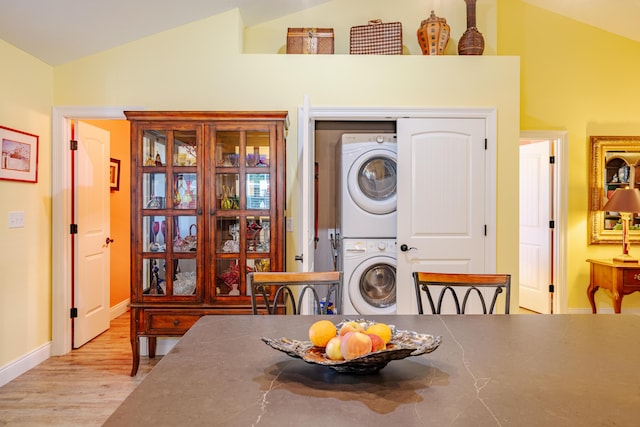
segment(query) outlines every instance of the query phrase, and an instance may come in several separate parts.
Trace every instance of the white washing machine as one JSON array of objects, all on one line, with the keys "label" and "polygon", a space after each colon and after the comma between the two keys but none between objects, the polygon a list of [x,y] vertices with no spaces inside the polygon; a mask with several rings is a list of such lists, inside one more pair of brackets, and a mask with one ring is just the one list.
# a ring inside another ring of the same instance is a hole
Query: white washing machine
[{"label": "white washing machine", "polygon": [[343,134],[337,151],[340,174],[338,185],[339,198],[338,202],[337,225],[341,238],[396,238],[397,174],[397,142],[395,133],[379,134]]},{"label": "white washing machine", "polygon": [[343,295],[343,310],[341,314],[351,315],[396,314],[396,239],[342,239]]}]

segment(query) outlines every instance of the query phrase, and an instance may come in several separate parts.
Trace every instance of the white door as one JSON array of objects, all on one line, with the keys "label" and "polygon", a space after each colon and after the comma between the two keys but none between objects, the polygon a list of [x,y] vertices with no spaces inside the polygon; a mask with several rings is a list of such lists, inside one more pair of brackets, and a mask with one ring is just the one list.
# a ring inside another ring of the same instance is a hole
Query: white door
[{"label": "white door", "polygon": [[299,138],[298,155],[298,170],[299,196],[301,212],[301,228],[299,248],[295,256],[302,258],[298,266],[298,271],[308,272],[314,270],[315,241],[314,224],[314,197],[315,191],[314,187],[315,163],[315,142],[314,138],[315,130],[315,122],[310,116],[310,106],[308,97],[305,95],[303,107],[298,109],[298,127],[301,134],[301,138]]},{"label": "white door", "polygon": [[110,312],[110,258],[108,241],[110,233],[110,191],[109,186],[110,136],[109,132],[78,121],[76,139],[78,143],[75,164],[75,222],[78,226],[78,232],[76,236],[76,261],[74,295],[74,305],[77,309],[78,315],[74,320],[73,348],[79,347],[109,328]]},{"label": "white door", "polygon": [[550,229],[551,207],[551,201],[550,158],[552,154],[551,141],[545,140],[520,146],[520,210],[519,279],[519,303],[521,307],[544,314],[550,314],[550,301],[549,284],[554,282],[551,276],[551,233]]},{"label": "white door", "polygon": [[413,271],[428,271],[468,273],[485,273],[485,263],[487,239],[486,232],[495,234],[495,226],[488,223],[486,212],[487,179],[486,170],[486,120],[482,118],[430,118],[424,119],[399,119],[397,128],[398,142],[398,201],[397,244],[398,248],[397,271],[398,283],[407,285],[397,287],[397,304],[398,314],[418,313],[412,276]]}]

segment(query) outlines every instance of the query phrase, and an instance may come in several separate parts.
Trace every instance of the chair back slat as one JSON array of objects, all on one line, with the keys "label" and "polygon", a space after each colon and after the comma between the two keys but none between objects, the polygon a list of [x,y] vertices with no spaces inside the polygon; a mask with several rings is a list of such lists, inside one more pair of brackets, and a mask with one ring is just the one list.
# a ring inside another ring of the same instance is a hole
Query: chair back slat
[{"label": "chair back slat", "polygon": [[[342,272],[338,271],[330,272],[253,272],[247,274],[247,283],[251,292],[252,310],[253,314],[259,314],[260,308],[268,314],[288,314],[290,309],[291,314],[301,314],[304,299],[307,294],[312,301],[316,313],[326,314],[326,307],[322,308],[320,295],[317,291],[323,287],[326,291],[327,302],[333,297],[335,311],[341,314],[342,306]],[[257,304],[260,299],[262,304]]]},{"label": "chair back slat", "polygon": [[[419,315],[424,313],[422,293],[426,296],[432,314],[441,314],[444,300],[449,295],[453,301],[456,314],[468,314],[469,305],[471,301],[479,301],[483,314],[494,314],[499,294],[505,293],[505,314],[509,314],[510,298],[510,274],[469,274],[422,272],[414,272],[413,275]],[[488,290],[493,290],[488,311],[487,306],[488,295],[484,294]],[[434,298],[431,294],[439,289],[437,306],[434,303]],[[463,292],[462,305],[460,303],[457,288]]]}]

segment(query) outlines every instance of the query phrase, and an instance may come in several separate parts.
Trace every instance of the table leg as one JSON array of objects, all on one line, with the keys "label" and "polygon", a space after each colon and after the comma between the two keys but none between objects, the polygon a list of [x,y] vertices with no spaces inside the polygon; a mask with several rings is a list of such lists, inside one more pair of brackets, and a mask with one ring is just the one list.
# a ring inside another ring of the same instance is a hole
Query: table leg
[{"label": "table leg", "polygon": [[614,292],[612,296],[614,309],[614,313],[618,314],[621,313],[621,308],[623,295],[621,293],[615,292]]},{"label": "table leg", "polygon": [[598,289],[599,287],[595,285],[591,282],[587,290],[587,294],[590,304],[592,308],[592,313],[595,314],[597,313],[594,297],[595,293]]}]

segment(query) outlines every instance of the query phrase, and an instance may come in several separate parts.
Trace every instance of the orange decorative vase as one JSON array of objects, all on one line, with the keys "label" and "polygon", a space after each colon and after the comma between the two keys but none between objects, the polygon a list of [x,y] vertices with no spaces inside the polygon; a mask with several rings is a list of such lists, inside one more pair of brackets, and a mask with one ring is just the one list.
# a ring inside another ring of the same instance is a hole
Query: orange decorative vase
[{"label": "orange decorative vase", "polygon": [[482,34],[476,29],[476,0],[465,0],[467,12],[467,29],[459,41],[458,46],[458,51],[459,55],[482,55],[484,48],[484,40]]},{"label": "orange decorative vase", "polygon": [[429,18],[422,21],[417,33],[418,41],[422,50],[423,55],[443,55],[450,36],[450,28],[445,19],[436,16],[432,10]]}]

